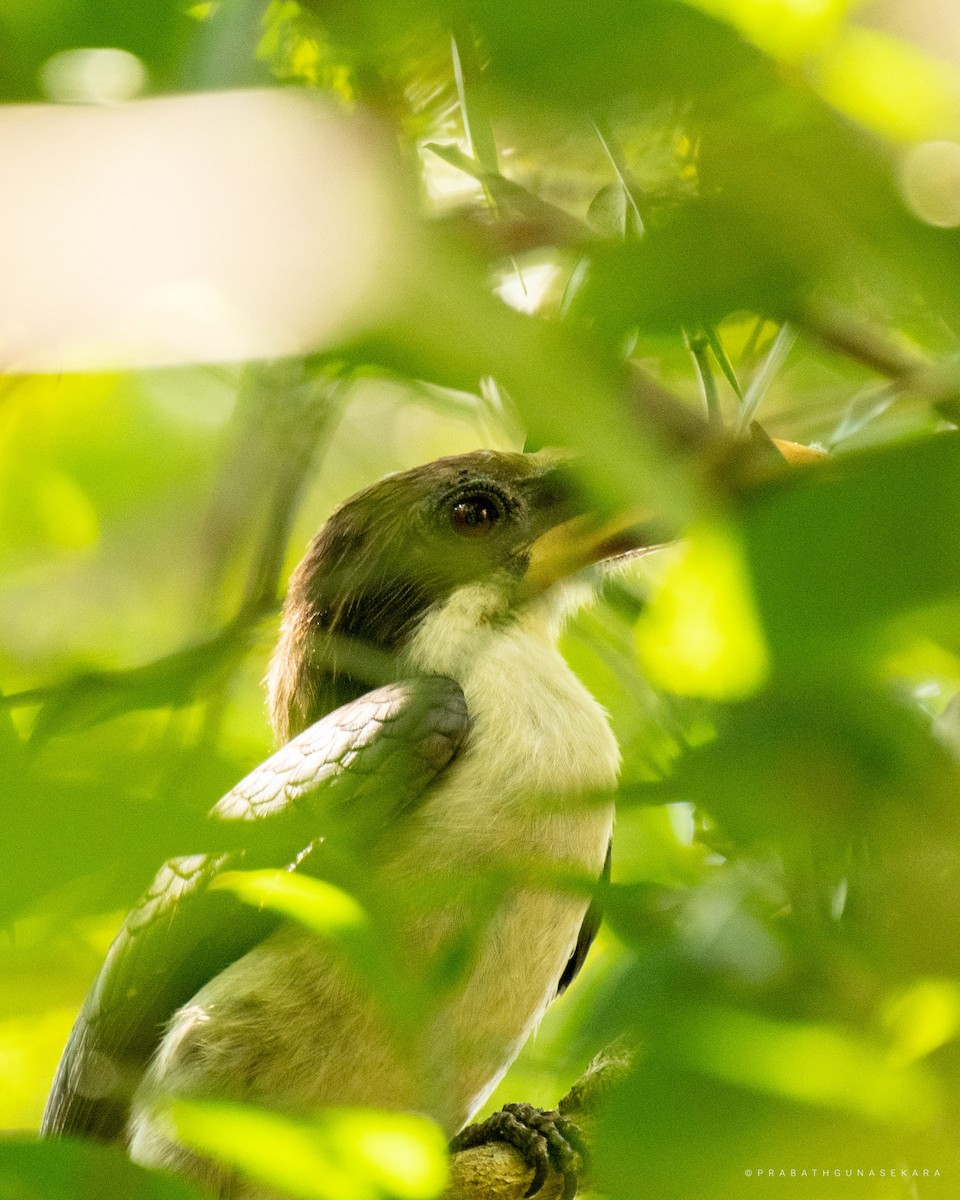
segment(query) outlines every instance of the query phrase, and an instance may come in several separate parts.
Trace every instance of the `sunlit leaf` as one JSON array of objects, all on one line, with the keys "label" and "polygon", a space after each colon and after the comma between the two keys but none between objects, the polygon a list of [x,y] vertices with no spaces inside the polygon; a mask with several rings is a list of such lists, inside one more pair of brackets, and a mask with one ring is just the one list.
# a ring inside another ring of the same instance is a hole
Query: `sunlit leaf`
[{"label": "sunlit leaf", "polygon": [[763,682],[768,669],[768,655],[759,624],[741,551],[734,536],[719,527],[692,530],[687,543],[675,554],[637,627],[637,645],[642,664],[656,683],[681,694],[727,699],[752,694]]},{"label": "sunlit leaf", "polygon": [[247,903],[270,908],[294,919],[321,935],[335,938],[350,933],[359,933],[369,928],[369,917],[358,902],[342,889],[325,881],[283,871],[260,870],[247,872],[235,871],[223,873],[213,881],[211,888],[232,891]]},{"label": "sunlit leaf", "polygon": [[811,469],[773,489],[750,504],[741,530],[761,621],[774,650],[801,664],[813,641],[833,641],[911,610],[960,595],[960,441],[953,432],[912,444],[861,455]]},{"label": "sunlit leaf", "polygon": [[883,1009],[883,1021],[892,1038],[892,1054],[897,1062],[908,1063],[924,1057],[956,1037],[960,1031],[960,988],[954,980],[919,980],[903,991],[890,997]]},{"label": "sunlit leaf", "polygon": [[390,929],[379,928],[358,900],[341,888],[326,881],[287,870],[229,871],[217,877],[212,887],[236,893],[245,903],[270,909],[297,922],[334,946],[377,1004],[388,1014],[395,1029],[410,1037],[427,1015],[426,1008],[429,997],[423,993],[416,975],[401,962],[397,947],[390,942]]},{"label": "sunlit leaf", "polygon": [[772,56],[790,62],[801,61],[807,56],[820,50],[834,37],[850,9],[857,6],[858,0],[687,0],[691,5],[711,15],[728,21],[742,34]]},{"label": "sunlit leaf", "polygon": [[679,1055],[686,1063],[729,1082],[810,1104],[845,1110],[874,1119],[901,1122],[909,1125],[929,1123],[937,1116],[943,1101],[934,1078],[921,1070],[905,1068],[892,1060],[883,1050],[841,1029],[824,1026],[780,1023],[751,1014],[717,1009],[704,1011],[683,1022],[677,1044]]},{"label": "sunlit leaf", "polygon": [[311,1120],[297,1120],[262,1110],[232,1105],[179,1100],[171,1103],[170,1114],[178,1138],[194,1149],[219,1159],[259,1182],[305,1200],[430,1200],[441,1192],[447,1180],[446,1139],[434,1123],[415,1114],[382,1112],[375,1110],[324,1110]]},{"label": "sunlit leaf", "polygon": [[1,1137],[0,1142],[0,1194],[8,1200],[101,1200],[108,1196],[119,1200],[202,1200],[200,1192],[167,1174],[149,1171],[132,1163],[123,1151],[85,1143],[47,1141],[39,1142],[21,1137]]},{"label": "sunlit leaf", "polygon": [[848,30],[830,51],[819,68],[817,86],[826,99],[844,113],[862,122],[867,128],[896,141],[909,142],[960,134],[960,72],[894,38],[874,30],[859,28]]}]

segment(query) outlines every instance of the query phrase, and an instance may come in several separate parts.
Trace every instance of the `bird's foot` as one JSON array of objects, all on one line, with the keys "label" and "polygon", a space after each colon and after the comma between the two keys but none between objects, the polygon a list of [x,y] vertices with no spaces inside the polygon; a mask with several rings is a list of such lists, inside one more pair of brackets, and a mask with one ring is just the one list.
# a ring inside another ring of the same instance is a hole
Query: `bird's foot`
[{"label": "bird's foot", "polygon": [[498,1141],[512,1145],[535,1172],[525,1195],[530,1198],[541,1190],[551,1166],[564,1177],[563,1200],[572,1200],[576,1196],[580,1176],[586,1169],[588,1152],[582,1135],[574,1122],[556,1111],[540,1109],[528,1104],[507,1104],[486,1120],[467,1126],[451,1141],[451,1151],[455,1152]]}]

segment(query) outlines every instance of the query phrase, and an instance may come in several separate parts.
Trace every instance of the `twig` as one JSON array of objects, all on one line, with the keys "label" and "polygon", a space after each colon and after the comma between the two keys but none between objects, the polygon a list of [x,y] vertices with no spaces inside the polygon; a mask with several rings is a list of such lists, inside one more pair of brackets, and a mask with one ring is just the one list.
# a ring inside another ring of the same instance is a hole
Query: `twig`
[{"label": "twig", "polygon": [[140,666],[111,672],[86,672],[49,687],[34,688],[0,697],[0,707],[13,708],[42,706],[31,736],[33,744],[41,743],[55,733],[88,727],[132,711],[163,708],[179,708],[194,702],[245,654],[256,625],[279,607],[279,600],[258,609],[244,608],[213,637]]},{"label": "twig", "polygon": [[791,326],[783,323],[770,349],[750,383],[744,396],[737,423],[738,432],[743,432],[749,427],[759,406],[767,392],[773,380],[789,354],[796,340],[797,334]]},{"label": "twig", "polygon": [[[592,124],[603,149],[615,173],[635,222],[635,233],[639,238],[645,231],[645,225],[638,198],[636,184],[628,168],[622,151],[607,123],[598,117]],[[625,237],[627,233],[626,227],[624,233]]]},{"label": "twig", "polygon": [[490,170],[477,160],[465,154],[457,146],[428,143],[425,148],[455,167],[463,171],[488,188],[501,208],[515,211],[524,221],[552,231],[552,242],[560,244],[574,244],[596,241],[596,233],[587,225],[557,206],[551,204],[498,172]]},{"label": "twig", "polygon": [[631,369],[629,403],[644,426],[651,429],[659,442],[667,449],[676,452],[696,452],[728,445],[731,440],[721,429],[713,427],[689,405],[659,381],[640,367]]},{"label": "twig", "polygon": [[794,320],[829,349],[860,363],[877,374],[890,380],[899,390],[909,392],[926,400],[946,418],[956,424],[960,419],[960,368],[955,358],[933,360],[895,343],[881,331],[846,313],[824,307],[811,307],[794,316]]},{"label": "twig", "polygon": [[722,426],[723,422],[718,392],[709,357],[709,342],[704,333],[700,332],[692,334],[685,331],[685,339],[696,368],[706,409],[707,419],[711,425]]},{"label": "twig", "polygon": [[724,346],[718,330],[710,324],[704,324],[703,329],[703,334],[706,339],[715,358],[728,382],[740,401],[742,402],[744,397],[743,391],[738,378]]},{"label": "twig", "polygon": [[929,370],[932,364],[923,357],[895,344],[881,331],[848,314],[831,309],[811,307],[794,319],[800,323],[825,346],[868,367],[879,375],[898,381],[905,387],[910,387]]}]

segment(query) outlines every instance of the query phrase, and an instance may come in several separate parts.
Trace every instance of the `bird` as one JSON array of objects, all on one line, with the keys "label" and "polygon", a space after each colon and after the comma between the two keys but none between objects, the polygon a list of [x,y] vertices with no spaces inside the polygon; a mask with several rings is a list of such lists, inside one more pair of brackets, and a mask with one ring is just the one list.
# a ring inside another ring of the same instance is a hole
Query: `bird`
[{"label": "bird", "polygon": [[[230,1200],[262,1200],[273,1193],[184,1147],[172,1136],[156,1098],[165,1094],[251,1102],[298,1114],[329,1104],[426,1111],[451,1138],[473,1145],[487,1135],[473,1120],[553,1001],[577,976],[600,924],[596,893],[569,881],[608,878],[620,751],[607,713],[571,669],[557,646],[563,624],[596,590],[586,577],[595,565],[651,543],[630,519],[597,517],[566,453],[477,450],[391,474],[347,500],[326,520],[291,577],[267,684],[272,724],[281,748],[221,799],[210,815],[223,840],[217,849],[168,861],[120,929],[70,1035],[44,1112],[42,1135],[86,1137],[124,1145],[135,1162],[179,1173]],[[242,902],[219,882],[226,872],[268,866],[358,885],[384,913],[405,965],[445,980],[415,1047],[401,1045],[386,1016],[336,953],[305,928]],[[522,1133],[541,1181],[559,1140],[535,1117]],[[489,1134],[518,1126],[517,1105]],[[558,1163],[572,1177],[570,1148]]]}]

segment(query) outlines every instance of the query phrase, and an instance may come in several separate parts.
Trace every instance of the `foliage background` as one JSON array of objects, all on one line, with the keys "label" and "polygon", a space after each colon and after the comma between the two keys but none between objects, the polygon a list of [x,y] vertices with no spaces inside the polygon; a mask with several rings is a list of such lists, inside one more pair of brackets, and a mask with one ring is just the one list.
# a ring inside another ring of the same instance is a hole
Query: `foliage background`
[{"label": "foliage background", "polygon": [[[960,447],[957,442],[960,221],[960,23],[948,7],[791,0],[602,0],[594,5],[383,0],[124,4],[0,3],[0,96],[6,102],[43,100],[57,53],[109,46],[137,55],[152,93],[252,84],[315,89],[346,111],[372,111],[392,132],[439,269],[402,320],[302,361],[68,376],[5,376],[0,383],[0,765],[6,809],[0,889],[0,1125],[33,1130],[68,1029],[124,911],[165,856],[186,851],[208,806],[271,749],[260,688],[285,575],[334,504],[387,471],[473,447],[567,442],[583,452],[586,477],[603,500],[648,502],[689,537],[686,548],[617,583],[566,635],[569,658],[610,710],[626,756],[609,922],[584,978],[552,1012],[494,1098],[553,1104],[608,1039],[629,1030],[643,1046],[639,1066],[612,1094],[597,1147],[597,1187],[609,1196],[716,1197],[847,1194],[876,1198],[957,1194],[960,1000],[956,693],[960,678]],[[437,1175],[371,1176],[345,1133],[346,1175],[324,1178],[306,1153],[299,1195],[429,1195]],[[0,1179],[32,1179],[39,1195],[63,1194],[66,1149],[0,1144]],[[822,445],[833,459],[781,479],[767,435]],[[873,1171],[861,1179],[812,1176],[813,1169]],[[730,448],[753,427],[749,464]],[[802,1180],[755,1174],[806,1169]],[[216,1134],[229,1157],[231,1119]]]}]

